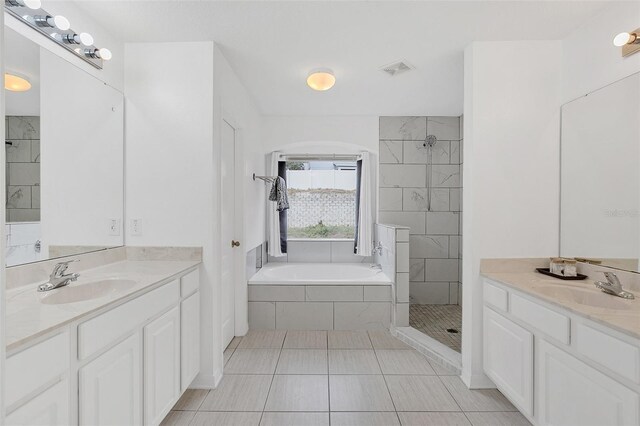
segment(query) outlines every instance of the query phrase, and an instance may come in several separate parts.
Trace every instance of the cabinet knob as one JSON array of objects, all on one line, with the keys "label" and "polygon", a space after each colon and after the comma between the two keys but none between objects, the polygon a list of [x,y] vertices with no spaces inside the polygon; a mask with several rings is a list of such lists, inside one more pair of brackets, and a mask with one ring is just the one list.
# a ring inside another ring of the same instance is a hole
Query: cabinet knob
[{"label": "cabinet knob", "polygon": [[238,247],[240,246],[240,242],[238,241],[232,240],[231,243],[232,248]]}]

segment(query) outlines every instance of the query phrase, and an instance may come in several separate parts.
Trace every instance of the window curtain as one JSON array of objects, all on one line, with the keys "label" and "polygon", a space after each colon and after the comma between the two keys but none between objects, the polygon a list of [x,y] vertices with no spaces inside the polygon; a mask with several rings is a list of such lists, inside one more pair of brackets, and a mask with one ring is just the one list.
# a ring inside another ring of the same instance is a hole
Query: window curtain
[{"label": "window curtain", "polygon": [[354,254],[361,256],[371,256],[373,249],[373,232],[372,189],[371,155],[368,151],[360,154],[361,159],[357,161],[356,211],[356,225]]},{"label": "window curtain", "polygon": [[[268,244],[268,255],[275,257],[281,257],[285,255],[287,251],[287,220],[286,211],[278,212],[276,203],[272,202],[267,199]],[[281,152],[272,152],[269,161],[268,176],[280,176],[286,180],[286,163],[280,160]],[[267,192],[271,189],[268,187]]]}]

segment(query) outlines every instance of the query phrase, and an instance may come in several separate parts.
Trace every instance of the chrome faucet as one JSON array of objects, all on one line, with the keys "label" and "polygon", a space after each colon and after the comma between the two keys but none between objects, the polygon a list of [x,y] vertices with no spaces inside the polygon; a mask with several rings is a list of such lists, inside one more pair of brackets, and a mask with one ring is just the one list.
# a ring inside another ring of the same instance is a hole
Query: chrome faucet
[{"label": "chrome faucet", "polygon": [[73,260],[57,263],[54,267],[48,282],[39,286],[38,288],[38,292],[43,292],[52,290],[61,287],[68,285],[72,281],[76,281],[80,275],[78,273],[66,274],[64,273],[68,268],[70,263],[78,261],[77,259]]},{"label": "chrome faucet", "polygon": [[376,245],[375,243],[373,250],[372,251],[372,255],[375,255],[376,253],[381,256],[383,251],[383,247],[381,242],[379,240]]},{"label": "chrome faucet", "polygon": [[595,282],[595,286],[600,289],[604,292],[612,295],[626,299],[634,299],[635,297],[632,293],[628,292],[623,289],[619,279],[615,273],[611,272],[606,272],[602,271],[608,281],[606,282],[599,281]]}]

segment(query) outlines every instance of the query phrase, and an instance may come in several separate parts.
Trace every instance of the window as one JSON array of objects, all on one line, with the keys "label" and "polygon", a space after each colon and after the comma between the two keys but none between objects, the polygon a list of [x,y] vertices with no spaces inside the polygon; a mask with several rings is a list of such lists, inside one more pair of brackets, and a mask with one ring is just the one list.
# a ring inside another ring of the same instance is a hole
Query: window
[{"label": "window", "polygon": [[288,239],[353,239],[355,235],[357,169],[355,161],[318,160],[320,161],[287,161],[287,182],[289,203],[290,207],[287,214]]}]

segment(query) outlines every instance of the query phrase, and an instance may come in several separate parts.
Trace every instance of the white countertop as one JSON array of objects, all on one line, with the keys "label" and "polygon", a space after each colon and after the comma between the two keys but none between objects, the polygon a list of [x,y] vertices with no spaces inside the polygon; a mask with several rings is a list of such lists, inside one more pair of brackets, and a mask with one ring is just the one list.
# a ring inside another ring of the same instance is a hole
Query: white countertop
[{"label": "white countertop", "polygon": [[[124,260],[81,272],[77,281],[69,284],[69,286],[41,293],[36,291],[40,282],[7,291],[6,298],[6,336],[7,350],[11,351],[43,335],[51,332],[68,324],[82,319],[101,309],[135,298],[154,288],[156,284],[171,280],[200,264],[200,261],[188,261],[148,260],[140,261]],[[46,304],[41,302],[42,299],[56,292],[64,292],[67,288],[105,279],[120,279],[136,281],[131,288],[111,293],[101,297],[89,300],[62,304]]]},{"label": "white countertop", "polygon": [[[548,303],[599,323],[635,338],[640,339],[640,294],[635,291],[635,300],[628,300],[605,294],[594,286],[594,280],[590,279],[575,281],[565,281],[532,271],[528,272],[485,272],[481,274],[487,278],[537,298]],[[542,288],[548,288],[549,286],[568,287],[574,287],[594,294],[594,297],[603,297],[606,302],[610,300],[605,298],[614,298],[617,303],[624,305],[630,309],[618,309],[581,304],[564,298],[552,297],[541,292]]]}]

